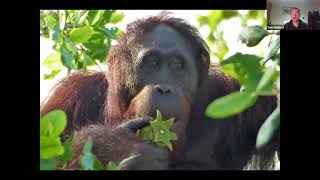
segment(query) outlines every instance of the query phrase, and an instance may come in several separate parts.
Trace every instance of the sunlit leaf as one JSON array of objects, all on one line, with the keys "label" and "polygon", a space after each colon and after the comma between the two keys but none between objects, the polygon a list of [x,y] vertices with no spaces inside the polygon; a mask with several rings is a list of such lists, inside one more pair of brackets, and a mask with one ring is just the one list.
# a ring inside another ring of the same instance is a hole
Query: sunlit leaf
[{"label": "sunlit leaf", "polygon": [[44,80],[47,80],[52,79],[62,71],[60,70],[52,70],[50,74],[44,74]]},{"label": "sunlit leaf", "polygon": [[54,70],[60,70],[64,67],[63,66],[60,60],[61,58],[61,54],[59,53],[52,53],[54,54],[50,54],[42,63],[43,66],[49,69]]},{"label": "sunlit leaf", "polygon": [[246,54],[236,53],[236,54],[220,62],[221,65],[224,71],[225,72],[231,76],[239,80],[240,84],[244,86],[247,92],[248,91],[255,91],[258,84],[262,76],[262,70],[261,66],[259,62],[260,58],[254,55],[250,55]]},{"label": "sunlit leaf", "polygon": [[253,93],[243,92],[235,92],[230,94],[223,97],[217,99],[211,103],[210,103],[205,112],[205,113],[208,117],[215,118],[226,118],[240,113],[246,109],[252,106],[256,102],[257,96],[257,95]]},{"label": "sunlit leaf", "polygon": [[89,39],[91,38],[93,32],[93,28],[88,26],[86,26],[82,27],[73,29],[70,33],[70,38],[71,38],[73,42],[77,43],[81,43],[85,42]]},{"label": "sunlit leaf", "polygon": [[59,137],[54,137],[40,136],[40,158],[44,158],[46,159],[54,157],[60,155],[64,153],[64,148],[61,144],[60,139]]},{"label": "sunlit leaf", "polygon": [[[53,110],[42,117],[40,121],[40,135],[44,136],[55,137],[59,137],[66,127],[67,123],[67,117],[64,111],[60,110]],[[49,129],[49,124],[51,124],[53,129],[51,132]]]},{"label": "sunlit leaf", "polygon": [[122,19],[123,21],[124,15],[123,13],[114,12],[114,14],[113,12],[110,19],[110,23],[114,23],[115,24],[121,21]]}]

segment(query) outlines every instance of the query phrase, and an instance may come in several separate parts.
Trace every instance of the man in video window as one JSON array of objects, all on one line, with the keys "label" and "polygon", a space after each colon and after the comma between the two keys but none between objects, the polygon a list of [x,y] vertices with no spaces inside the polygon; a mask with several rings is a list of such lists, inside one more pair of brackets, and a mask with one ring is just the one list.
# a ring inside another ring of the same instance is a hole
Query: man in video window
[{"label": "man in video window", "polygon": [[303,22],[303,21],[299,19],[300,17],[300,9],[296,7],[293,7],[291,10],[291,20],[284,25],[284,29],[287,30],[305,30],[309,29],[306,23]]}]

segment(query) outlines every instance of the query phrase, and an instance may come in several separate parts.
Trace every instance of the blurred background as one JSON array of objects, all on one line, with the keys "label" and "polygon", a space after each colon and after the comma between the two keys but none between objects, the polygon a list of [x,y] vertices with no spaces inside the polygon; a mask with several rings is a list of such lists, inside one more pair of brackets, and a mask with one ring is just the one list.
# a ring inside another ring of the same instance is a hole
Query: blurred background
[{"label": "blurred background", "polygon": [[[144,18],[150,16],[156,15],[162,10],[118,10],[114,11],[110,10],[101,11],[97,10],[64,10],[40,10],[40,21],[40,103],[47,95],[54,84],[69,73],[77,69],[106,70],[107,66],[106,60],[108,47],[116,43],[116,39],[124,32],[127,24],[139,18]],[[237,39],[241,30],[247,26],[257,25],[265,27],[267,23],[265,10],[168,10],[175,17],[183,18],[198,28],[202,36],[211,48],[211,61],[217,62],[229,57],[235,53],[240,52],[248,54],[254,54],[263,57],[265,52],[264,49],[267,49],[271,36],[264,38],[260,44],[254,47],[248,47]],[[103,32],[105,36],[101,36],[93,33],[87,42],[79,43],[71,41],[86,41],[80,38],[85,36],[76,37],[87,30],[81,27],[88,26],[93,27],[93,32],[99,31]],[[69,31],[69,27],[73,28],[78,27],[78,31]],[[44,29],[46,22],[49,29]],[[65,47],[63,51],[59,52],[61,47]],[[113,28],[117,29],[117,32],[113,31]],[[60,22],[59,26],[55,25]],[[83,62],[87,62],[84,66]],[[104,42],[103,38],[107,39]],[[68,33],[70,36],[68,40]]]}]

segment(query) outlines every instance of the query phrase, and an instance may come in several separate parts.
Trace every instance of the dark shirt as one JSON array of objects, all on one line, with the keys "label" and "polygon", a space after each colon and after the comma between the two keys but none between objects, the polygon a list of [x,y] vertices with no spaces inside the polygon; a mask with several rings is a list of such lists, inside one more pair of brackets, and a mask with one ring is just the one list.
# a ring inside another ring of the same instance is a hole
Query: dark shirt
[{"label": "dark shirt", "polygon": [[292,20],[291,20],[284,25],[284,29],[287,30],[308,30],[309,28],[306,23],[305,23],[299,19],[299,23],[298,27],[295,27],[292,22]]}]

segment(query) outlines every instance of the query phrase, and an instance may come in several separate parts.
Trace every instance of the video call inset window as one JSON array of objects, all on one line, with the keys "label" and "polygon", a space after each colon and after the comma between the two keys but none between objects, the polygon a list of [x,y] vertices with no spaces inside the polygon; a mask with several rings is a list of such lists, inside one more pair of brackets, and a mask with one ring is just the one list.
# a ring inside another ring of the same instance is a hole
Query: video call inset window
[{"label": "video call inset window", "polygon": [[267,0],[267,18],[268,24],[267,29],[270,30],[282,29],[289,30],[320,30],[320,0]]}]

